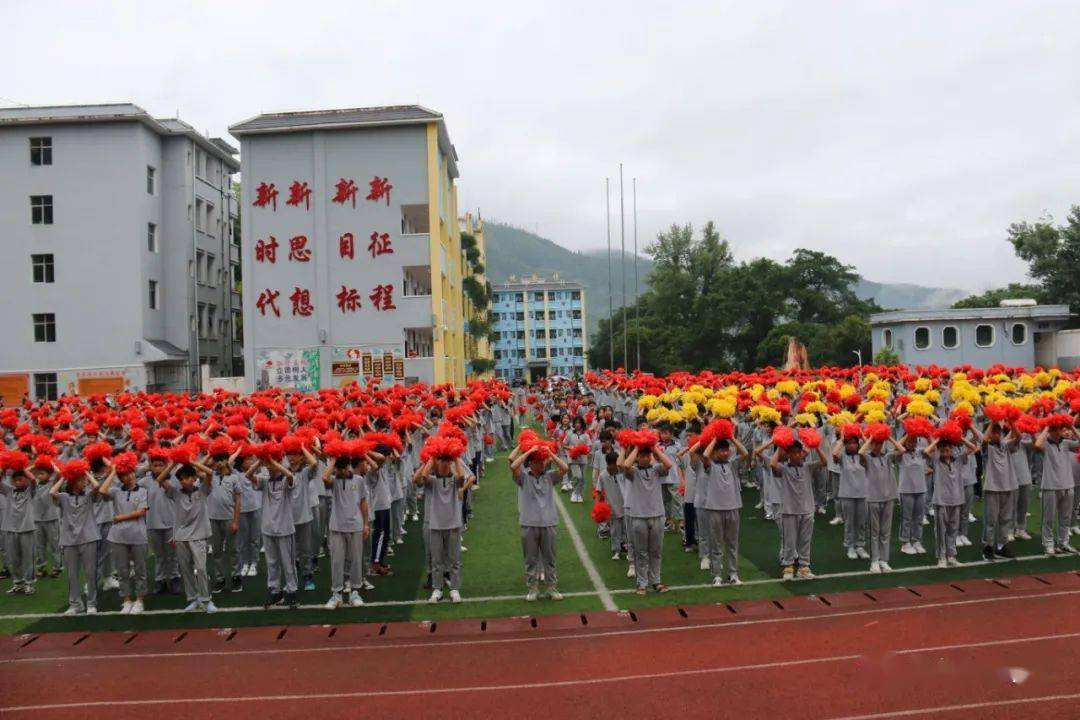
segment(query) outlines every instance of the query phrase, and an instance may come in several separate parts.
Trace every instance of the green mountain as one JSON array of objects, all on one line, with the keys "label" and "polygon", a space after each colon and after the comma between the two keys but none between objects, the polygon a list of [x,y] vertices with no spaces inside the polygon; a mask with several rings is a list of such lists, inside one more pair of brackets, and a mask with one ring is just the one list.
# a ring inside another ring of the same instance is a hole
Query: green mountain
[{"label": "green mountain", "polygon": [[[578,252],[569,250],[550,240],[523,229],[504,223],[485,220],[486,265],[488,277],[493,284],[506,282],[512,275],[517,278],[534,274],[550,278],[557,274],[560,279],[580,282],[585,288],[590,333],[595,330],[600,318],[607,316],[609,269],[607,250],[601,249]],[[958,289],[926,287],[912,284],[882,283],[861,279],[854,288],[856,295],[864,299],[873,299],[883,309],[946,308],[970,293]],[[622,282],[619,250],[615,246],[610,264],[613,284],[613,308],[622,308]],[[644,293],[653,262],[642,255],[638,260],[639,290]],[[631,252],[625,255],[626,295],[633,300],[634,261]]]}]

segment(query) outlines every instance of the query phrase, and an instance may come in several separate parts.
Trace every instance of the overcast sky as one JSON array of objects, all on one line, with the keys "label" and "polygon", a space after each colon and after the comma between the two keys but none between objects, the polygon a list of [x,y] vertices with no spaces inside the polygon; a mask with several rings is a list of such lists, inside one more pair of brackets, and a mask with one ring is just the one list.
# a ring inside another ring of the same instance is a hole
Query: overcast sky
[{"label": "overcast sky", "polygon": [[638,177],[639,242],[643,245],[670,223],[715,221],[743,259],[761,255],[782,259],[798,246],[834,253],[872,281],[913,282],[978,290],[1023,279],[1025,270],[1004,238],[1008,223],[1051,213],[1060,219],[1080,197],[1080,2],[911,2],[538,2],[219,2],[177,3],[4,1],[6,72],[0,75],[1,102],[37,105],[131,100],[159,116],[175,115],[214,135],[259,112],[420,102],[443,113],[460,156],[460,207],[525,227],[574,249],[604,247],[604,176],[617,188],[618,162],[626,164],[628,242],[631,176]]}]

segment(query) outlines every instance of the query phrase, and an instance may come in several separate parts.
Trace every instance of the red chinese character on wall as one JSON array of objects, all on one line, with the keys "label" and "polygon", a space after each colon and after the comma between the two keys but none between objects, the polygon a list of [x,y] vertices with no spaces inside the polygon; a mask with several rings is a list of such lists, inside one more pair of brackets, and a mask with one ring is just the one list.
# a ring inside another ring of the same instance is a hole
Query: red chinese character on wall
[{"label": "red chinese character on wall", "polygon": [[394,305],[392,296],[393,288],[392,284],[385,284],[381,285],[377,285],[369,296],[369,298],[377,310],[384,311],[396,309],[396,305]]},{"label": "red chinese character on wall", "polygon": [[269,184],[262,182],[256,187],[256,197],[252,204],[258,207],[266,207],[268,204],[272,204],[272,209],[276,212],[276,201],[279,194],[274,183]]},{"label": "red chinese character on wall", "polygon": [[355,252],[355,239],[353,234],[347,232],[340,236],[339,241],[339,256],[343,258],[347,257],[354,260]]},{"label": "red chinese character on wall", "polygon": [[348,288],[342,284],[341,290],[336,296],[338,307],[343,312],[356,312],[361,306],[361,302],[356,288]]},{"label": "red chinese character on wall", "polygon": [[310,300],[310,291],[296,286],[294,291],[289,298],[292,303],[292,315],[308,316],[312,315],[314,308]]},{"label": "red chinese character on wall", "polygon": [[294,181],[290,186],[290,195],[285,204],[298,207],[302,201],[305,205],[305,209],[310,210],[310,199],[312,192],[307,182]]},{"label": "red chinese character on wall", "polygon": [[268,262],[272,264],[276,264],[276,253],[278,246],[278,242],[274,236],[269,236],[269,239],[259,239],[255,246],[255,260],[258,262]]},{"label": "red chinese character on wall", "polygon": [[354,181],[350,179],[341,178],[336,184],[336,193],[331,202],[343,204],[347,201],[351,201],[352,207],[355,208],[356,204],[356,197],[358,189]]},{"label": "red chinese character on wall", "polygon": [[306,262],[310,261],[311,255],[311,250],[306,247],[308,239],[306,236],[300,235],[290,238],[290,250],[288,259],[292,261],[301,262]]},{"label": "red chinese character on wall", "polygon": [[280,317],[280,311],[276,303],[276,300],[281,292],[269,289],[266,289],[260,293],[256,306],[262,315],[265,317],[268,306],[276,316]]},{"label": "red chinese character on wall", "polygon": [[383,233],[373,232],[370,237],[370,241],[368,249],[373,258],[385,254],[393,254],[394,251],[391,245],[390,237],[388,233]]},{"label": "red chinese character on wall", "polygon": [[378,201],[385,198],[388,207],[390,203],[390,192],[393,187],[389,182],[388,178],[375,176],[369,183],[370,189],[366,199],[370,201]]}]

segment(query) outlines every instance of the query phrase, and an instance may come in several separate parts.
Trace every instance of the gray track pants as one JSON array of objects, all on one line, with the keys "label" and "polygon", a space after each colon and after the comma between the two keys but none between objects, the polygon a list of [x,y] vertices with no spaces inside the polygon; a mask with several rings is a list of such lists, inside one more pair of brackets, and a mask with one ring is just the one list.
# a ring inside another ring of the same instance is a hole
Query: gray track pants
[{"label": "gray track pants", "polygon": [[664,529],[664,517],[631,517],[631,533],[633,540],[636,587],[643,588],[660,583],[662,566],[662,544]]},{"label": "gray track pants", "polygon": [[1069,521],[1071,516],[1074,494],[1074,489],[1062,490],[1044,490],[1040,491],[1042,496],[1042,520],[1041,531],[1043,547],[1047,549],[1065,546],[1069,544]]},{"label": "gray track pants", "polygon": [[844,521],[843,543],[845,548],[866,548],[867,503],[864,498],[840,498],[841,513]]},{"label": "gray track pants", "polygon": [[626,541],[627,531],[627,521],[625,517],[620,515],[612,515],[609,522],[610,532],[609,536],[612,554],[621,552],[622,546]]},{"label": "gray track pants", "polygon": [[905,493],[900,496],[901,508],[901,523],[899,537],[900,543],[909,543],[922,542],[923,534],[923,527],[922,522],[925,515],[925,506],[926,498],[925,493]]},{"label": "gray track pants", "polygon": [[330,531],[329,540],[329,550],[331,570],[331,589],[333,593],[341,593],[344,588],[344,579],[347,558],[349,562],[349,571],[350,583],[358,587],[362,581],[363,576],[362,561],[362,533],[358,531],[352,532],[346,532]]},{"label": "gray track pants", "polygon": [[936,555],[939,560],[956,557],[957,551],[956,541],[960,528],[960,518],[964,505],[949,506],[935,505],[935,535]]},{"label": "gray track pants", "polygon": [[812,513],[809,514],[782,514],[783,536],[783,545],[781,562],[784,567],[793,567],[797,564],[804,567],[810,567],[814,517]]},{"label": "gray track pants", "polygon": [[890,544],[895,500],[889,500],[882,502],[868,502],[867,506],[869,521],[870,549],[871,561],[883,562],[888,563],[890,558]]},{"label": "gray track pants", "polygon": [[569,467],[569,475],[572,492],[580,496],[584,495],[585,475],[585,464],[572,463]]},{"label": "gray track pants", "polygon": [[83,605],[81,590],[80,574],[85,581],[87,589],[86,605],[96,607],[97,595],[96,561],[97,541],[92,541],[82,544],[64,547],[64,564],[67,575],[69,606],[82,609]]},{"label": "gray track pants", "polygon": [[34,531],[20,532],[9,532],[4,532],[4,540],[8,565],[13,577],[14,585],[32,586],[35,580],[34,557]]},{"label": "gray track pants", "polygon": [[697,511],[699,520],[698,527],[705,531],[707,541],[711,572],[714,578],[725,578],[724,563],[726,563],[726,578],[738,574],[738,560],[740,519],[739,510],[713,510],[703,509]]},{"label": "gray track pants", "polygon": [[314,541],[314,522],[310,521],[306,523],[296,524],[294,533],[295,541],[295,553],[298,578],[303,579],[313,573],[312,560],[316,553]]},{"label": "gray track pants", "polygon": [[961,511],[959,534],[961,535],[968,536],[970,522],[969,518],[974,506],[974,485],[965,486],[965,501]]},{"label": "gray track pants", "polygon": [[191,540],[189,541],[176,541],[175,545],[177,560],[187,600],[189,603],[196,600],[204,603],[210,601],[210,592],[207,571],[207,540]]},{"label": "gray track pants", "polygon": [[295,593],[297,589],[296,554],[296,542],[295,535],[273,536],[263,535],[263,544],[267,568],[267,582],[269,590],[273,592]]},{"label": "gray track pants", "polygon": [[177,558],[174,545],[169,542],[172,535],[172,529],[148,529],[148,537],[149,547],[155,558],[155,582],[163,582],[179,576]]},{"label": "gray track pants", "polygon": [[231,587],[232,582],[231,577],[238,574],[235,565],[235,544],[237,536],[232,533],[230,528],[231,520],[211,520],[211,545],[213,558],[210,568],[213,582],[221,581],[226,583]]},{"label": "gray track pants", "polygon": [[445,530],[429,530],[429,539],[432,568],[432,584],[434,589],[441,590],[444,586],[444,577],[447,572],[450,576],[449,587],[453,590],[460,590],[461,560],[461,532],[460,528]]},{"label": "gray track pants", "polygon": [[235,539],[235,557],[233,575],[239,575],[242,567],[249,564],[257,564],[259,543],[261,539],[259,520],[259,513],[254,511],[240,513],[237,533]]},{"label": "gray track pants", "polygon": [[1009,531],[1015,533],[1027,530],[1027,514],[1029,507],[1032,485],[1023,485],[1018,487],[1015,493],[1015,500],[1014,511]]},{"label": "gray track pants", "polygon": [[36,567],[41,569],[51,562],[53,568],[62,569],[62,552],[59,546],[59,520],[36,522],[34,534],[35,538],[35,549]]},{"label": "gray track pants", "polygon": [[120,586],[119,590],[121,598],[129,598],[133,596],[142,597],[147,593],[147,571],[146,567],[147,549],[147,544],[132,544],[110,543],[111,547],[113,567],[118,574]]},{"label": "gray track pants", "polygon": [[112,524],[112,522],[98,523],[100,538],[97,547],[97,580],[102,581],[114,572],[112,565],[111,553],[109,549],[110,543],[107,539],[108,534]]},{"label": "gray track pants", "polygon": [[991,545],[997,549],[1006,543],[1006,537],[1010,529],[1013,518],[1016,499],[1016,491],[994,491],[984,490],[983,495],[984,523],[982,538],[983,545]]},{"label": "gray track pants", "polygon": [[520,534],[525,566],[525,577],[527,589],[537,589],[542,573],[545,585],[551,588],[557,588],[556,551],[557,528],[553,526],[545,527],[530,527],[522,526],[520,530]]}]

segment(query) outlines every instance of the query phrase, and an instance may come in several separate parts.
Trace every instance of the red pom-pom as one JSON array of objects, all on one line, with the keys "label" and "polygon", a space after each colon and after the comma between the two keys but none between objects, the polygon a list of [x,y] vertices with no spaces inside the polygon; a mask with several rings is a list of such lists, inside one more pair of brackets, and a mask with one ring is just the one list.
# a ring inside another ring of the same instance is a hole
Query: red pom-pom
[{"label": "red pom-pom", "polygon": [[128,451],[119,454],[113,458],[112,463],[115,470],[118,475],[123,475],[131,473],[135,471],[138,465],[138,456],[133,452]]},{"label": "red pom-pom", "polygon": [[394,452],[400,453],[404,447],[400,437],[396,433],[373,432],[365,434],[364,439],[370,443],[375,448],[384,446]]},{"label": "red pom-pom", "polygon": [[211,456],[231,455],[235,449],[235,445],[227,436],[220,436],[211,441],[208,447],[208,451]]},{"label": "red pom-pom", "polygon": [[648,429],[636,430],[625,429],[618,432],[616,439],[619,445],[625,449],[636,448],[640,451],[650,450],[658,444],[659,440],[659,435],[654,431]]},{"label": "red pom-pom", "polygon": [[285,449],[281,442],[268,441],[253,446],[252,451],[255,456],[263,460],[281,461],[285,455]]},{"label": "red pom-pom", "polygon": [[40,455],[35,458],[33,465],[34,469],[40,469],[52,472],[54,469],[55,458],[45,455]]},{"label": "red pom-pom", "polygon": [[22,452],[17,450],[8,450],[6,451],[0,451],[0,470],[20,472],[26,469],[30,464],[29,456]]},{"label": "red pom-pom", "polygon": [[535,459],[546,460],[557,453],[557,447],[555,443],[541,438],[534,432],[522,432],[520,436],[518,445],[520,452],[524,453],[531,450],[532,452],[530,459]]},{"label": "red pom-pom", "polygon": [[1058,414],[1050,415],[1042,419],[1042,423],[1043,427],[1066,429],[1072,427],[1074,423],[1073,418],[1067,414],[1060,413]]},{"label": "red pom-pom", "polygon": [[820,446],[822,439],[821,435],[815,428],[803,428],[798,431],[798,439],[806,448],[812,450],[817,448]]},{"label": "red pom-pom", "polygon": [[242,425],[231,425],[226,428],[227,435],[235,440],[246,440],[249,436],[249,431],[247,427]]},{"label": "red pom-pom", "polygon": [[905,419],[904,424],[905,433],[908,437],[917,438],[929,438],[933,435],[935,428],[933,424],[925,417],[912,417]]},{"label": "red pom-pom", "polygon": [[96,436],[99,432],[100,427],[98,423],[94,422],[88,422],[83,425],[82,429],[85,435],[89,437]]},{"label": "red pom-pom", "polygon": [[168,451],[168,455],[171,462],[178,464],[189,464],[193,462],[197,456],[198,452],[197,446],[186,443],[172,448]]},{"label": "red pom-pom", "polygon": [[485,445],[489,446],[495,444],[495,439],[493,435],[489,433],[483,434],[483,441]]},{"label": "red pom-pom", "polygon": [[283,449],[286,454],[297,454],[301,453],[305,444],[303,439],[294,435],[284,436],[281,442]]},{"label": "red pom-pom", "polygon": [[108,443],[102,442],[95,442],[86,446],[83,451],[83,457],[89,462],[93,462],[100,459],[112,457],[113,449]]},{"label": "red pom-pom", "polygon": [[588,446],[584,444],[578,444],[568,448],[568,454],[571,459],[577,459],[589,454],[590,450]]},{"label": "red pom-pom", "polygon": [[710,421],[703,429],[698,439],[698,443],[706,447],[714,440],[718,442],[731,440],[734,436],[734,427],[730,420],[723,418]]},{"label": "red pom-pom", "polygon": [[1016,430],[1022,434],[1035,435],[1040,431],[1041,426],[1039,418],[1025,413],[1018,418],[1015,423]]},{"label": "red pom-pom", "polygon": [[64,464],[61,468],[61,474],[64,479],[70,482],[83,477],[89,472],[90,467],[88,462],[80,458],[76,458]]},{"label": "red pom-pom", "polygon": [[429,460],[455,460],[465,453],[465,445],[459,438],[439,435],[432,435],[426,440],[421,450],[421,460],[425,462]]},{"label": "red pom-pom", "polygon": [[177,438],[179,435],[178,431],[170,427],[166,427],[154,431],[153,436],[156,441],[160,443],[164,441],[169,441]]},{"label": "red pom-pom", "polygon": [[935,432],[935,436],[940,443],[945,443],[955,445],[960,444],[965,431],[958,421],[954,420],[949,420],[942,424]]},{"label": "red pom-pom", "polygon": [[995,423],[1000,425],[1009,422],[1013,422],[1019,418],[1021,414],[1021,410],[1016,406],[1008,403],[997,403],[984,406],[984,413],[988,419]]},{"label": "red pom-pom", "polygon": [[602,500],[595,503],[594,504],[591,510],[591,515],[594,522],[600,524],[609,520],[612,514],[612,508],[608,502]]},{"label": "red pom-pom", "polygon": [[772,437],[773,444],[777,447],[785,450],[793,446],[796,440],[794,431],[790,427],[781,425],[776,427],[773,432]]},{"label": "red pom-pom", "polygon": [[888,440],[892,434],[892,430],[888,424],[880,422],[875,422],[868,425],[865,431],[865,436],[874,442],[882,443]]},{"label": "red pom-pom", "polygon": [[964,432],[971,428],[973,420],[971,414],[963,409],[955,409],[950,415],[950,421],[955,422],[961,429]]},{"label": "red pom-pom", "polygon": [[862,437],[863,431],[860,425],[853,423],[847,423],[841,426],[841,438],[846,441],[853,438],[858,439]]}]

